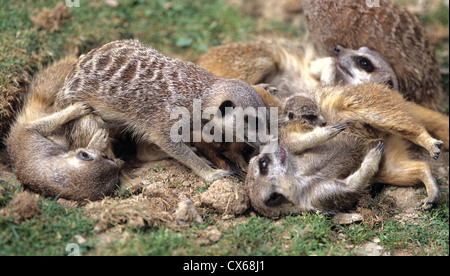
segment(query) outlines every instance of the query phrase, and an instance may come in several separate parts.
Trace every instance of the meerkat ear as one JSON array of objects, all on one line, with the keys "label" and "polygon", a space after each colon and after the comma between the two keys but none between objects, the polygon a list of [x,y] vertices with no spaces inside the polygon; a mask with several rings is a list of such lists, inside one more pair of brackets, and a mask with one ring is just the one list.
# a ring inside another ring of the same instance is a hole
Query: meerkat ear
[{"label": "meerkat ear", "polygon": [[395,88],[394,87],[394,84],[392,79],[388,79],[390,80],[386,81],[387,86],[391,89]]},{"label": "meerkat ear", "polygon": [[264,204],[269,207],[276,207],[281,205],[285,203],[289,203],[289,201],[284,195],[275,192],[271,194],[271,196],[264,201]]},{"label": "meerkat ear", "polygon": [[222,103],[219,107],[219,111],[221,112],[222,116],[224,116],[226,111],[226,107],[231,107],[233,108],[237,106],[232,102],[233,101],[227,100],[223,102]]}]

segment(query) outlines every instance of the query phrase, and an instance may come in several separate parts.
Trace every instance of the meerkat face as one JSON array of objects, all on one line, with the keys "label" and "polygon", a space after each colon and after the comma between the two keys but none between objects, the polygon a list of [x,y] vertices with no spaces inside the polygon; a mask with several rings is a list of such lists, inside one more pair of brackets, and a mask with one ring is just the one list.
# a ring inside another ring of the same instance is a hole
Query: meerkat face
[{"label": "meerkat face", "polygon": [[398,90],[398,81],[395,73],[389,63],[384,57],[377,52],[373,51],[366,47],[361,47],[360,49],[356,50],[347,49],[339,45],[335,47],[334,52],[336,59],[337,77],[343,79],[345,83],[353,85],[372,82],[379,83],[385,83],[390,89]]},{"label": "meerkat face", "polygon": [[[64,168],[58,169],[54,176],[54,177],[63,187],[69,185],[70,185],[72,192],[71,198],[97,200],[108,194],[112,193],[119,181],[119,172],[123,165],[123,161],[119,159],[111,159],[99,151],[90,149],[78,149],[68,153],[60,164]],[[60,197],[65,197],[64,192]]]},{"label": "meerkat face", "polygon": [[279,119],[279,123],[285,123],[290,121],[313,126],[325,126],[327,123],[324,118],[320,113],[320,108],[318,104],[313,100],[303,96],[294,96],[289,98],[288,98],[284,106],[283,112]]},{"label": "meerkat face", "polygon": [[269,217],[273,217],[294,212],[296,208],[297,189],[295,183],[291,180],[293,170],[290,166],[288,152],[277,144],[274,153],[263,152],[250,160],[246,181],[246,185],[252,205],[259,213]]}]

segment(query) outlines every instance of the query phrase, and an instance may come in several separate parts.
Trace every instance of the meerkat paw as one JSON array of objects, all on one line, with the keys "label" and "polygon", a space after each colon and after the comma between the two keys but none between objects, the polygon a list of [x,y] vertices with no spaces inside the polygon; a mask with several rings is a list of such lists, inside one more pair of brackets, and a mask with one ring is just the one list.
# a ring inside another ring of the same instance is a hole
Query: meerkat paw
[{"label": "meerkat paw", "polygon": [[329,126],[325,128],[328,134],[328,138],[332,138],[336,136],[347,128],[347,123],[345,123],[337,125]]},{"label": "meerkat paw", "polygon": [[429,150],[431,157],[435,160],[437,160],[438,159],[441,152],[441,150],[444,144],[442,141],[436,140],[432,145],[432,147],[430,151]]},{"label": "meerkat paw", "polygon": [[379,168],[379,164],[381,160],[383,152],[384,152],[384,143],[380,141],[375,148],[371,149],[366,156],[362,163],[361,168],[365,170],[370,179],[378,170]]},{"label": "meerkat paw", "polygon": [[219,169],[216,169],[211,173],[206,176],[202,177],[206,182],[210,183],[215,181],[216,180],[224,178],[233,174],[231,172]]},{"label": "meerkat paw", "polygon": [[82,116],[86,115],[92,112],[92,108],[88,105],[84,103],[79,102],[72,105],[74,108],[76,114],[81,117]]},{"label": "meerkat paw", "polygon": [[371,149],[366,157],[367,158],[372,159],[372,162],[377,164],[378,165],[380,163],[382,155],[384,151],[384,143],[381,141],[380,141],[375,148]]},{"label": "meerkat paw", "polygon": [[273,95],[277,93],[279,90],[277,88],[273,87],[272,88],[269,84],[263,83],[256,85],[258,86],[265,90],[271,94]]},{"label": "meerkat paw", "polygon": [[435,191],[427,197],[427,199],[422,202],[421,203],[421,207],[423,210],[427,210],[431,209],[433,205],[439,202],[441,197],[441,192],[440,194],[439,190],[437,190]]},{"label": "meerkat paw", "polygon": [[93,149],[98,150],[102,152],[107,149],[109,138],[109,132],[105,129],[101,129],[97,130],[91,139],[87,148],[89,149]]}]

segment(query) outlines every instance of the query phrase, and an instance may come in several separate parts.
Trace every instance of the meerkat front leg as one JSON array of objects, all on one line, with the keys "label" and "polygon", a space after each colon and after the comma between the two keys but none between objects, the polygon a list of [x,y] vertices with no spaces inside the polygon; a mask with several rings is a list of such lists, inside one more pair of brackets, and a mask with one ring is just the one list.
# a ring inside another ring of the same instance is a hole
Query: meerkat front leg
[{"label": "meerkat front leg", "polygon": [[211,168],[208,164],[195,154],[187,145],[182,142],[176,143],[167,143],[163,142],[158,143],[154,140],[157,145],[169,155],[179,161],[186,166],[194,171],[197,175],[201,177],[207,182],[212,182],[230,175],[231,173],[227,171],[219,169],[215,169]]},{"label": "meerkat front leg", "polygon": [[33,122],[26,128],[33,129],[37,131],[42,135],[46,136],[49,135],[59,127],[70,121],[78,118],[87,114],[91,112],[91,108],[87,105],[83,103],[76,103],[67,107],[62,110],[40,119]]},{"label": "meerkat front leg", "polygon": [[286,133],[285,136],[282,134],[281,142],[285,148],[289,151],[298,153],[323,143],[334,137],[347,128],[347,124],[342,124],[326,127],[318,127],[314,129],[310,132],[305,133],[291,132]]}]

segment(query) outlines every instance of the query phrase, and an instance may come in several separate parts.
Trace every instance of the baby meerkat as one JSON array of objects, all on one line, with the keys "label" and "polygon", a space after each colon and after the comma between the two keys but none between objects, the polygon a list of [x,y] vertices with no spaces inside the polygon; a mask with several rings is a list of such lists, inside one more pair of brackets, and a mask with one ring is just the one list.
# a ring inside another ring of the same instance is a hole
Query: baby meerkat
[{"label": "baby meerkat", "polygon": [[[93,107],[94,113],[100,116],[105,122],[130,131],[137,138],[149,143],[154,143],[169,155],[193,170],[198,175],[208,182],[227,176],[230,172],[219,169],[213,169],[193,152],[185,143],[190,141],[177,141],[171,138],[172,128],[181,119],[173,117],[171,113],[177,107],[188,111],[190,117],[188,123],[193,116],[201,116],[205,108],[214,108],[218,110],[225,106],[229,107],[256,108],[265,106],[258,93],[248,84],[240,80],[217,77],[202,67],[193,63],[167,57],[155,50],[142,44],[135,40],[122,40],[108,43],[91,51],[79,59],[73,73],[69,77],[57,99],[58,106],[63,107],[75,102],[83,102]],[[194,112],[194,100],[199,100],[201,104],[201,110]],[[203,118],[196,118],[201,120],[201,128],[205,123]],[[252,145],[259,146],[258,139]],[[188,125],[191,131],[196,126]]]},{"label": "baby meerkat", "polygon": [[74,146],[71,130],[67,130],[67,125],[74,120],[81,120],[90,116],[91,110],[86,104],[76,103],[58,111],[53,108],[55,95],[63,85],[65,78],[71,73],[76,60],[75,58],[66,58],[50,66],[37,76],[33,82],[23,108],[12,127],[6,142],[7,148],[12,160],[12,164],[18,179],[23,185],[33,191],[49,197],[59,197],[72,200],[96,200],[111,193],[119,182],[119,171],[123,164],[122,160],[109,158],[105,154],[108,150],[108,133],[105,129],[89,130],[94,134],[82,139],[86,144],[77,141],[78,146]]},{"label": "baby meerkat", "polygon": [[[350,49],[358,49],[362,47],[367,47],[380,53],[389,63],[398,78],[398,90],[408,99],[429,108],[436,109],[442,94],[440,69],[435,50],[430,42],[425,29],[419,20],[404,7],[392,1],[386,0],[373,1],[359,0],[342,0],[338,1],[320,0],[303,0],[302,2],[309,32],[320,54],[324,56],[331,56],[337,44]],[[380,4],[375,6],[369,4],[375,2]]]},{"label": "baby meerkat", "polygon": [[279,118],[278,122],[282,128],[286,123],[293,122],[297,124],[315,126],[324,126],[328,123],[324,119],[320,112],[320,107],[315,101],[310,98],[302,96],[293,96],[288,98],[285,102],[282,114]]}]

